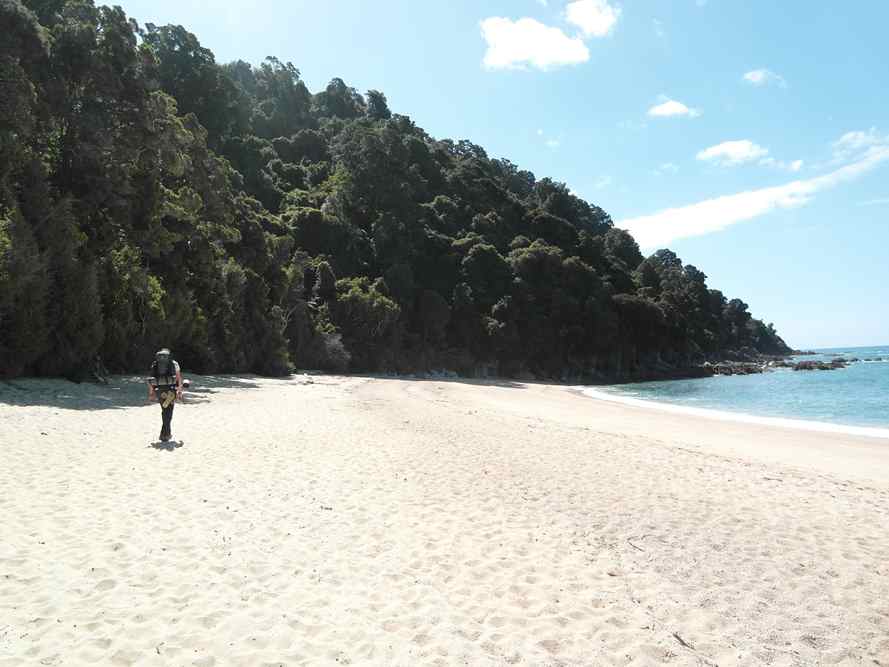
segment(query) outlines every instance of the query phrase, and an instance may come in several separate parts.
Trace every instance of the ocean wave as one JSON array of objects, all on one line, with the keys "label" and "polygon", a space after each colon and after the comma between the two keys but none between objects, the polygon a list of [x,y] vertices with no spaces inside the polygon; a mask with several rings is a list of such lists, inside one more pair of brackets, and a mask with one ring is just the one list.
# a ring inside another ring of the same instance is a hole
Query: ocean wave
[{"label": "ocean wave", "polygon": [[572,387],[592,398],[643,408],[720,420],[755,424],[829,433],[837,433],[884,439],[889,439],[889,428],[857,426],[790,418],[758,416],[740,412],[732,412],[715,409],[685,406],[672,403],[619,395],[601,389],[584,386]]}]

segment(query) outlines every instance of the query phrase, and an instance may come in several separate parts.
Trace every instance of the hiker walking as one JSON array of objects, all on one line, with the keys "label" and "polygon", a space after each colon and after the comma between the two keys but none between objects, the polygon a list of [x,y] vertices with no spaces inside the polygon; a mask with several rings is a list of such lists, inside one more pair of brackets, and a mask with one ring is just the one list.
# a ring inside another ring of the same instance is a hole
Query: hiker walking
[{"label": "hiker walking", "polygon": [[169,349],[163,348],[156,353],[154,361],[151,367],[151,377],[148,382],[149,390],[149,400],[157,399],[162,409],[162,427],[159,440],[166,442],[171,439],[171,422],[175,400],[182,397],[182,378],[179,364],[172,357]]}]

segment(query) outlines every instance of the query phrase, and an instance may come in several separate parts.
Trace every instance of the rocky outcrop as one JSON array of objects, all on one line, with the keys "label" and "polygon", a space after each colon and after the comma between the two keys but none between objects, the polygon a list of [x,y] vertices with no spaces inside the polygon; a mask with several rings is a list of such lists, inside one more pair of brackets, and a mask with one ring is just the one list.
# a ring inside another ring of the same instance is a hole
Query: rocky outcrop
[{"label": "rocky outcrop", "polygon": [[[780,357],[761,356],[757,361],[730,361],[708,362],[703,365],[711,375],[744,375],[761,373],[781,368],[787,368],[796,371],[825,370],[834,370],[846,368],[850,364],[863,361],[861,359],[855,358],[836,357],[828,361],[818,361],[812,360],[794,361],[790,358]],[[802,355],[817,354],[812,352],[801,352]],[[881,360],[878,358],[873,361]]]},{"label": "rocky outcrop", "polygon": [[823,370],[835,370],[845,368],[851,363],[884,360],[880,357],[863,359],[838,357],[828,361],[814,360],[795,361],[790,357],[775,355],[757,355],[744,350],[730,352],[731,357],[717,360],[687,359],[671,363],[656,357],[635,361],[631,364],[613,363],[615,359],[608,359],[611,363],[596,367],[585,367],[563,368],[559,374],[535,372],[521,365],[509,368],[504,368],[495,363],[474,366],[471,370],[439,371],[442,377],[505,378],[522,381],[553,381],[571,384],[601,385],[703,378],[715,376],[731,376],[761,374],[784,368],[796,371]]},{"label": "rocky outcrop", "polygon": [[833,370],[846,368],[849,362],[842,358],[836,358],[828,362],[824,361],[803,361],[795,363],[791,366],[794,371],[827,370]]},{"label": "rocky outcrop", "polygon": [[711,375],[742,375],[759,374],[765,372],[769,366],[761,362],[742,362],[729,361],[725,362],[712,363],[706,362],[703,367],[711,369]]}]

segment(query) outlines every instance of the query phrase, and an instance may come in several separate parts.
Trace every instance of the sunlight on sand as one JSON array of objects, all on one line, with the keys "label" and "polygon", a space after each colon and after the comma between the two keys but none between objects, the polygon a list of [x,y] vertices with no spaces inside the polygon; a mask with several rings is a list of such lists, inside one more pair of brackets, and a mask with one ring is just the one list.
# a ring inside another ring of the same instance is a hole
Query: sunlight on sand
[{"label": "sunlight on sand", "polygon": [[193,393],[175,409],[172,443],[155,447],[161,416],[138,381],[116,378],[110,387],[27,380],[0,386],[0,518],[0,664],[239,665],[287,664],[470,665],[742,665],[887,664],[889,653],[889,449],[871,439],[722,422],[597,401],[558,386],[318,377],[311,383],[253,378],[196,378]]}]

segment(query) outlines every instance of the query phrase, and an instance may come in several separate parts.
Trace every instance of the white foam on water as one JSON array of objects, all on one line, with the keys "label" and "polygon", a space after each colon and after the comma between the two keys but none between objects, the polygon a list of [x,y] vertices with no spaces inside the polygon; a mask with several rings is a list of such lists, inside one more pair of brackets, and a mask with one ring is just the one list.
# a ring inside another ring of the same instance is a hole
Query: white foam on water
[{"label": "white foam on water", "polygon": [[649,409],[653,409],[676,414],[683,414],[721,420],[797,429],[811,431],[852,435],[885,439],[889,440],[889,429],[883,428],[854,426],[787,418],[766,417],[706,408],[691,407],[644,399],[621,396],[603,390],[585,386],[571,387],[594,399]]}]

